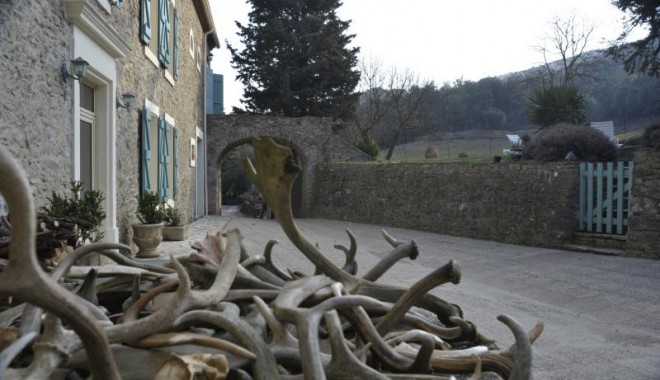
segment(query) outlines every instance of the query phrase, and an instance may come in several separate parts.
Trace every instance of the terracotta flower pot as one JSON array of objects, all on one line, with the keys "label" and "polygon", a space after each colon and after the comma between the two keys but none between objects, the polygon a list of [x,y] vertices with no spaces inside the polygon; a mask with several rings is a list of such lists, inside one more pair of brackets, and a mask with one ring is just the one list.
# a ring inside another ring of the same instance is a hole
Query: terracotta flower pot
[{"label": "terracotta flower pot", "polygon": [[132,224],[133,232],[133,242],[138,246],[139,250],[137,253],[137,257],[142,258],[159,257],[158,247],[163,239],[162,232],[163,224],[159,223],[157,224]]}]

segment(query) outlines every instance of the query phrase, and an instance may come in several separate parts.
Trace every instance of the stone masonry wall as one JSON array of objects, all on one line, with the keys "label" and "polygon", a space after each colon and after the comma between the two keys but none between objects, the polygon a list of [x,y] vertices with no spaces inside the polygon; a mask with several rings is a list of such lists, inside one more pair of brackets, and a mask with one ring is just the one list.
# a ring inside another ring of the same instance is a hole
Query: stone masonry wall
[{"label": "stone masonry wall", "polygon": [[633,198],[632,209],[632,215],[629,225],[625,255],[630,256],[660,259],[660,151],[647,148],[636,150],[634,159],[635,165],[633,173],[633,181],[632,194]]},{"label": "stone masonry wall", "polygon": [[294,118],[271,116],[249,115],[208,115],[207,126],[208,183],[209,199],[209,213],[217,213],[221,212],[220,169],[220,162],[223,156],[237,146],[251,142],[252,137],[271,137],[276,141],[292,148],[302,161],[302,216],[308,216],[311,205],[311,196],[318,165],[325,162],[340,161],[365,161],[370,160],[369,156],[355,148],[353,144],[343,138],[333,130],[334,125],[331,119],[310,117]]},{"label": "stone masonry wall", "polygon": [[27,172],[35,200],[35,206],[39,209],[46,204],[46,199],[53,190],[62,191],[67,188],[72,176],[71,148],[73,144],[71,86],[61,86],[59,71],[62,63],[68,61],[71,47],[70,29],[59,1],[45,0],[19,1],[13,0],[0,3],[0,149],[7,149],[19,162]]},{"label": "stone masonry wall", "polygon": [[424,230],[444,234],[536,246],[556,247],[572,239],[572,232],[577,228],[578,180],[578,165],[566,163],[538,164],[534,163],[499,164],[422,164],[331,163],[320,165],[316,177],[312,216],[317,217]]},{"label": "stone masonry wall", "polygon": [[[78,82],[60,83],[60,66],[71,59],[74,46],[74,26],[69,23],[64,0],[3,0],[0,8],[0,149],[8,149],[26,170],[33,190],[37,210],[45,205],[52,191],[64,193],[73,177],[74,89]],[[189,163],[190,140],[197,135],[197,127],[203,129],[205,120],[203,62],[200,71],[195,60],[189,53],[190,44],[189,31],[193,31],[195,48],[204,46],[205,36],[192,0],[176,1],[179,23],[179,78],[172,84],[165,78],[164,69],[153,64],[146,56],[138,34],[140,30],[140,0],[125,1],[121,7],[112,6],[110,13],[95,0],[83,2],[117,32],[130,48],[126,56],[115,60],[117,75],[116,90],[118,94],[131,91],[135,96],[135,105],[131,110],[119,109],[115,110],[116,152],[116,196],[117,224],[121,241],[130,242],[130,224],[135,221],[140,184],[140,114],[146,98],[160,108],[160,116],[166,113],[172,117],[179,132],[179,193],[177,204],[189,220],[193,217],[195,204],[195,169]],[[5,208],[0,198],[0,213]],[[157,26],[153,31],[157,37]],[[205,52],[200,59],[205,60]]]},{"label": "stone masonry wall", "polygon": [[130,44],[132,53],[124,59],[116,61],[119,80],[118,93],[131,92],[136,95],[135,107],[128,112],[120,110],[117,115],[117,193],[118,225],[122,239],[129,242],[132,232],[130,225],[136,221],[135,216],[140,186],[140,127],[142,107],[147,99],[159,107],[161,116],[166,113],[172,117],[179,132],[178,148],[179,160],[179,194],[175,204],[183,211],[185,220],[193,220],[195,205],[195,167],[190,167],[190,140],[197,137],[197,127],[204,129],[204,92],[203,71],[198,70],[196,62],[189,53],[189,32],[192,27],[196,46],[204,43],[204,33],[191,0],[176,1],[179,24],[179,76],[173,85],[164,78],[164,69],[156,66],[146,58],[139,34],[139,21],[140,1],[128,1],[120,8],[113,8],[113,23],[117,29],[126,34],[126,41]]}]

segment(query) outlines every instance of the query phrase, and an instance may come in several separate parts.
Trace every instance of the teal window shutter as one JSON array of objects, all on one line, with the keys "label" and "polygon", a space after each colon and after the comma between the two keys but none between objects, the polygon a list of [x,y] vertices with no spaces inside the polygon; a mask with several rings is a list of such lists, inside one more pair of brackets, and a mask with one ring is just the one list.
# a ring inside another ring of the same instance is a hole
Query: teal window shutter
[{"label": "teal window shutter", "polygon": [[170,63],[170,57],[168,35],[170,26],[169,23],[169,0],[159,0],[159,46],[158,50],[159,60],[164,67],[168,67]]},{"label": "teal window shutter", "polygon": [[150,135],[150,128],[149,123],[151,116],[150,110],[145,107],[142,112],[142,149],[141,171],[142,175],[141,190],[143,195],[152,191],[150,180],[150,162],[151,158]]},{"label": "teal window shutter", "polygon": [[167,200],[167,150],[166,127],[166,123],[164,117],[158,118],[158,193],[162,200]]},{"label": "teal window shutter", "polygon": [[140,37],[143,44],[148,45],[151,39],[151,0],[141,0],[141,16]]},{"label": "teal window shutter", "polygon": [[178,80],[178,66],[179,44],[179,26],[178,13],[176,9],[174,9],[173,28],[173,78]]},{"label": "teal window shutter", "polygon": [[163,198],[166,199],[169,195],[170,184],[169,171],[170,160],[169,143],[169,135],[172,127],[164,118],[163,141],[163,167],[164,177],[163,182],[164,194]]},{"label": "teal window shutter", "polygon": [[173,156],[173,177],[172,181],[173,197],[175,200],[178,194],[178,177],[179,179],[178,167],[179,163],[178,162],[178,130],[175,128],[173,128],[173,150],[172,154]]}]

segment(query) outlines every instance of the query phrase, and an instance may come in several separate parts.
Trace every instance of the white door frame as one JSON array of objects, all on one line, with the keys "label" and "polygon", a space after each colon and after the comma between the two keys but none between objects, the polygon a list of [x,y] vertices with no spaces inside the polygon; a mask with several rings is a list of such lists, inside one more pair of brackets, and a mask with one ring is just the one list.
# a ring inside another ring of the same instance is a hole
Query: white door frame
[{"label": "white door frame", "polygon": [[[116,107],[115,107],[117,75],[116,64],[114,58],[74,24],[73,29],[74,43],[73,56],[85,59],[90,65],[84,80],[95,88],[95,153],[96,163],[94,167],[96,171],[95,175],[96,189],[102,191],[105,198],[103,205],[106,213],[106,218],[102,226],[105,236],[104,240],[108,242],[119,242],[119,235],[117,226],[116,165]],[[80,159],[79,155],[80,141],[80,88],[76,82],[74,89],[73,123],[74,127],[73,162],[73,179],[80,180]]]}]

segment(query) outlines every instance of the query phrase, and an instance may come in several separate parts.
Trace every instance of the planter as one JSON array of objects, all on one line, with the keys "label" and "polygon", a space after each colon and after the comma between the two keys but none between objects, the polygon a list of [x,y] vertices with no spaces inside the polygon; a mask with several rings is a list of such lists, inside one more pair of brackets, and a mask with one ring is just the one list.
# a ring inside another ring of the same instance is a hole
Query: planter
[{"label": "planter", "polygon": [[187,239],[189,235],[188,224],[181,226],[163,226],[162,234],[163,240],[170,241],[182,241]]},{"label": "planter", "polygon": [[163,239],[162,231],[163,227],[162,223],[156,224],[132,224],[133,232],[133,242],[138,246],[139,250],[137,253],[137,258],[142,258],[159,257],[158,247]]}]

